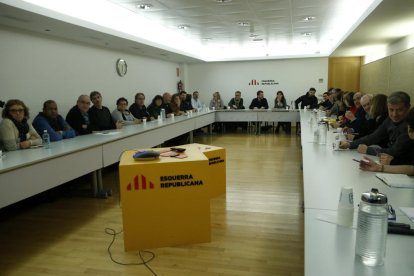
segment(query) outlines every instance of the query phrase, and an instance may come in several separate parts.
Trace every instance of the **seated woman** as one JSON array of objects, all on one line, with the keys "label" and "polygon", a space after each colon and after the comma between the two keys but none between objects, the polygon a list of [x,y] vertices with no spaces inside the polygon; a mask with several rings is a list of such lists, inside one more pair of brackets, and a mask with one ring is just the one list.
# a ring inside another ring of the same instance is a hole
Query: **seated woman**
[{"label": "seated woman", "polygon": [[[380,155],[380,164],[376,163],[375,161],[365,155],[363,159],[367,162],[360,162],[360,169],[366,171],[383,172],[388,173],[392,173],[405,174],[414,176],[414,155],[412,161],[411,159],[411,164],[401,165],[389,165],[393,157],[385,154]],[[414,141],[414,108],[411,108],[407,117],[407,123],[408,127],[407,129],[409,138]]]},{"label": "seated woman", "polygon": [[147,110],[150,115],[151,120],[156,119],[157,119],[160,114],[161,114],[161,110],[163,107],[163,99],[161,95],[156,95],[153,99],[151,103],[148,107]]},{"label": "seated woman", "polygon": [[215,108],[215,110],[220,110],[224,108],[224,105],[219,92],[215,92],[214,91],[212,100],[210,102],[210,106],[209,104],[210,109]]},{"label": "seated woman", "polygon": [[142,121],[141,120],[134,117],[128,109],[128,102],[126,98],[122,97],[118,99],[116,103],[117,107],[112,113],[112,117],[115,122],[118,121],[122,122],[123,125],[127,125],[138,124]]},{"label": "seated woman", "polygon": [[[275,103],[274,108],[277,109],[285,109],[287,106],[286,100],[282,91],[278,91],[275,99]],[[290,134],[291,127],[291,123],[289,122],[278,122],[275,132],[278,133],[279,133],[280,126],[287,134]]]},{"label": "seated woman", "polygon": [[0,125],[0,138],[3,145],[4,149],[10,151],[20,149],[26,149],[32,146],[38,145],[42,144],[42,139],[36,131],[28,120],[29,116],[29,111],[25,104],[21,101],[16,99],[12,99],[7,102],[3,110],[2,115],[3,119]]}]

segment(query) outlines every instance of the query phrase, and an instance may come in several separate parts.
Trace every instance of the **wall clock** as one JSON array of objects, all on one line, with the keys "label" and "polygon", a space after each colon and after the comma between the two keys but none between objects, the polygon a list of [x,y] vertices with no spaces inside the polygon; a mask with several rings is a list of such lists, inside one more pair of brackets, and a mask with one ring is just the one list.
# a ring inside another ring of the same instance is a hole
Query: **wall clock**
[{"label": "wall clock", "polygon": [[116,63],[116,68],[118,75],[122,77],[126,75],[127,71],[127,64],[125,60],[123,59],[118,59]]}]

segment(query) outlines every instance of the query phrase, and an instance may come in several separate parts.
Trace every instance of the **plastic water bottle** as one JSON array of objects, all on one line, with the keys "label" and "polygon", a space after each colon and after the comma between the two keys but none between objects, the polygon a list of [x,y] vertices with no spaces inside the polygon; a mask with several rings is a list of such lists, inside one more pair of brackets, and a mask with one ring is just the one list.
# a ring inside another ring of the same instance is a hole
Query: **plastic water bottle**
[{"label": "plastic water bottle", "polygon": [[44,130],[42,135],[42,139],[43,147],[45,148],[49,148],[50,144],[50,136],[47,131],[48,130]]},{"label": "plastic water bottle", "polygon": [[388,222],[387,200],[387,196],[378,192],[378,189],[372,188],[370,192],[362,193],[361,200],[359,205],[355,252],[364,264],[368,266],[375,266],[382,265],[386,250],[386,242]]},{"label": "plastic water bottle", "polygon": [[324,122],[320,122],[318,123],[319,137],[318,144],[323,145],[327,144],[326,143],[327,137],[327,124]]}]

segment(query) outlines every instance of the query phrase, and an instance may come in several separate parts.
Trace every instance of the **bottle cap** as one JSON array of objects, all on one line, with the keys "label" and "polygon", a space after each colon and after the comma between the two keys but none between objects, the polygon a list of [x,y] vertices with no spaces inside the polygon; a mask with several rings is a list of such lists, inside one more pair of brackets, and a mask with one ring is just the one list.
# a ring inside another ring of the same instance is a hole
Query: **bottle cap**
[{"label": "bottle cap", "polygon": [[385,204],[388,202],[387,197],[385,194],[379,193],[378,189],[374,188],[372,188],[370,192],[368,192],[362,193],[361,198],[361,200],[367,203],[372,204]]}]

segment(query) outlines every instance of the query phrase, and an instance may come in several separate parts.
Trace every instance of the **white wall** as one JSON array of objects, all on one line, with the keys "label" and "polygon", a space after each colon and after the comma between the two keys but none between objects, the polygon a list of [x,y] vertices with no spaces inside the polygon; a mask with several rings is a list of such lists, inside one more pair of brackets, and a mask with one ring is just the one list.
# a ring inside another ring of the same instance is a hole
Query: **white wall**
[{"label": "white wall", "polygon": [[[105,48],[101,48],[33,33],[6,28],[0,28],[0,95],[0,100],[6,101],[12,98],[22,99],[30,109],[32,119],[41,109],[44,101],[50,99],[57,101],[60,113],[65,116],[67,112],[76,102],[77,97],[81,94],[88,94],[94,90],[100,91],[103,96],[104,105],[108,106],[111,110],[115,108],[116,99],[122,96],[128,99],[131,104],[136,92],[144,92],[146,96],[146,104],[149,104],[153,96],[168,91],[176,92],[176,85],[178,81],[176,74],[177,63],[158,60],[115,51]],[[115,69],[115,63],[118,58],[124,58],[128,65],[128,74],[122,78],[118,76]]]},{"label": "white wall", "polygon": [[[185,77],[186,82],[185,91],[190,92],[197,90],[200,92],[200,97],[207,105],[212,97],[212,92],[219,91],[223,100],[227,104],[229,100],[233,97],[236,90],[240,90],[244,99],[246,108],[250,104],[251,100],[255,97],[258,90],[263,90],[265,96],[272,107],[277,90],[283,90],[288,103],[307,92],[310,87],[315,87],[318,95],[326,91],[327,87],[328,69],[328,58],[305,58],[303,59],[294,59],[263,61],[229,62],[206,63],[200,64],[188,64],[186,67]],[[263,85],[253,86],[248,83],[253,79],[258,81],[265,80],[274,80],[280,84],[277,85]],[[323,79],[323,83],[319,83],[319,79]]]}]

